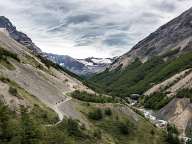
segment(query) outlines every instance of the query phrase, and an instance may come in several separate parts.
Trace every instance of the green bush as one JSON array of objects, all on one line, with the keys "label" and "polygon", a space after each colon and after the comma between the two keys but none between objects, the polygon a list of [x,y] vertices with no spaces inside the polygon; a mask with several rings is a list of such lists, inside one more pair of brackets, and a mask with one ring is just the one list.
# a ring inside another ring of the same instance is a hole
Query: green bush
[{"label": "green bush", "polygon": [[129,134],[131,125],[129,121],[128,120],[124,122],[119,122],[119,129],[121,133],[122,134],[126,135]]},{"label": "green bush", "polygon": [[166,96],[167,95],[161,92],[156,92],[148,96],[144,96],[143,100],[144,99],[142,104],[143,104],[145,108],[153,109],[158,110],[163,107],[170,102],[172,98],[169,98]]},{"label": "green bush", "polygon": [[192,103],[192,89],[188,88],[183,88],[185,89],[181,89],[177,92],[176,97],[181,98],[190,98],[190,102]]},{"label": "green bush", "polygon": [[180,144],[180,141],[178,137],[179,134],[177,128],[176,129],[175,125],[171,125],[169,123],[167,127],[167,131],[166,142],[169,144]]},{"label": "green bush", "polygon": [[17,89],[13,87],[9,87],[9,93],[14,96],[18,97],[19,95]]},{"label": "green bush", "polygon": [[111,116],[112,114],[112,110],[110,108],[106,108],[108,109],[105,109],[104,113],[105,111],[105,115]]},{"label": "green bush", "polygon": [[114,99],[112,97],[108,97],[100,95],[88,93],[84,91],[80,92],[82,91],[77,90],[75,91],[71,94],[72,97],[82,101],[88,102],[99,103],[110,103],[114,102]]},{"label": "green bush", "polygon": [[74,135],[78,136],[80,133],[80,129],[79,125],[77,121],[70,118],[70,119],[67,120],[67,129],[69,133],[69,135]]},{"label": "green bush", "polygon": [[101,109],[97,109],[88,113],[88,117],[93,120],[101,120],[103,117],[103,113]]}]

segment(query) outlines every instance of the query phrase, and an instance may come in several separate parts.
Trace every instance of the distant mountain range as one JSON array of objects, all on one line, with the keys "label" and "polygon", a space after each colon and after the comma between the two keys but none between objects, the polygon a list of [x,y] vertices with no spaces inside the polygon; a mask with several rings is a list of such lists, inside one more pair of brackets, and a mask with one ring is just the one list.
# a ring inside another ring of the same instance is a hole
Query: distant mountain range
[{"label": "distant mountain range", "polygon": [[96,58],[92,57],[84,59],[76,59],[66,55],[59,55],[47,53],[44,53],[44,56],[48,58],[50,60],[66,68],[72,72],[78,75],[89,76],[103,71],[116,59],[114,58]]},{"label": "distant mountain range", "polygon": [[27,47],[34,52],[34,53],[39,54],[60,65],[64,67],[70,71],[78,75],[89,75],[89,76],[103,71],[113,62],[115,58],[92,58],[94,57],[83,59],[75,59],[69,56],[65,55],[59,55],[47,53],[42,52],[40,48],[36,46],[30,38],[25,34],[17,30],[15,26],[5,17],[4,16],[0,16],[0,28],[2,28],[6,30],[12,38],[21,44]]}]

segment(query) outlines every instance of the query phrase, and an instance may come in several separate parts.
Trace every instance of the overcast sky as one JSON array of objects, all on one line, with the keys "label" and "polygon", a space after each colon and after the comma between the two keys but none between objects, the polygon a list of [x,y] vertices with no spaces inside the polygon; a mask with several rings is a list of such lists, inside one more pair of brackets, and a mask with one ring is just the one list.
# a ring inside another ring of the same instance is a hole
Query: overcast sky
[{"label": "overcast sky", "polygon": [[27,34],[43,51],[59,54],[69,55],[76,58],[83,58],[92,56],[97,57],[109,57],[118,56],[130,50],[131,47],[139,41],[162,25],[180,14],[192,6],[192,0],[0,0],[0,14],[10,19],[17,29]]}]

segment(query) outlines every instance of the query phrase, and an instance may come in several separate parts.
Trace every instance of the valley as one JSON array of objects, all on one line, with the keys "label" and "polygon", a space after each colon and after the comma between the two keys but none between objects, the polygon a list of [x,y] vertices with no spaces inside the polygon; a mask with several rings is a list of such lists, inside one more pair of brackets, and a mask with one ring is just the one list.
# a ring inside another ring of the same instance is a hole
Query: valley
[{"label": "valley", "polygon": [[138,43],[128,52],[119,57],[107,58],[99,58],[91,57],[83,59],[73,58],[66,55],[61,55],[42,52],[27,35],[17,30],[15,26],[4,16],[0,16],[0,143],[3,144],[192,144],[192,21],[192,7],[179,16],[162,26]]}]

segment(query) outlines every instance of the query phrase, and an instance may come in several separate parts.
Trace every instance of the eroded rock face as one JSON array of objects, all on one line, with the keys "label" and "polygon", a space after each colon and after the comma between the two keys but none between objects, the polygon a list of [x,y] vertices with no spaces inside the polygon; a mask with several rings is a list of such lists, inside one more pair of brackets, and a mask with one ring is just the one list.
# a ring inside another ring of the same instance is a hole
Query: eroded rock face
[{"label": "eroded rock face", "polygon": [[30,49],[34,52],[38,53],[42,53],[41,52],[40,48],[37,47],[27,35],[21,32],[17,31],[16,27],[14,26],[13,25],[6,17],[2,16],[0,16],[0,28],[5,28],[8,32],[11,37],[18,42],[23,45]]},{"label": "eroded rock face", "polygon": [[111,66],[112,68],[117,67],[121,64],[125,66],[129,63],[130,59],[133,59],[137,57],[141,59],[143,61],[145,61],[151,57],[159,55],[162,55],[170,51],[175,49],[179,49],[176,54],[178,54],[182,53],[186,51],[192,51],[191,43],[192,41],[192,8],[190,8],[190,9],[171,21],[166,24],[162,26],[154,32],[134,46],[131,51],[120,57],[118,61]]},{"label": "eroded rock face", "polygon": [[171,123],[176,125],[181,134],[182,135],[186,135],[190,128],[191,128],[192,116],[192,103],[190,103],[190,99],[186,98],[174,98],[171,102],[159,111],[158,116],[158,117],[163,119]]}]

